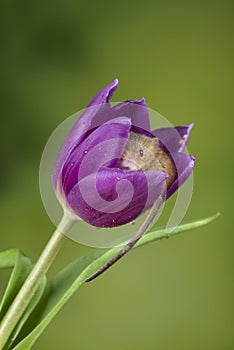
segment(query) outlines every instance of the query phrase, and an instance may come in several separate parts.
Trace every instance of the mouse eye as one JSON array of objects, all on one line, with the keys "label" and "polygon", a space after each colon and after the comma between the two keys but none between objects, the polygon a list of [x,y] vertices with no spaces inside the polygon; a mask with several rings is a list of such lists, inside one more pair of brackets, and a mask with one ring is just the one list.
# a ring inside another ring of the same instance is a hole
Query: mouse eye
[{"label": "mouse eye", "polygon": [[144,152],[141,148],[139,151],[140,157],[143,157],[144,156]]}]

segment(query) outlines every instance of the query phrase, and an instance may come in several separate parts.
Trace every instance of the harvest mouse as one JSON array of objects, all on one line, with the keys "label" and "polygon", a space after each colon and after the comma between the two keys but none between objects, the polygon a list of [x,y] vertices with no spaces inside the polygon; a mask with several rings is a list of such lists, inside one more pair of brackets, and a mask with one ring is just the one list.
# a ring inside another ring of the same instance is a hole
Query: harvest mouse
[{"label": "harvest mouse", "polygon": [[158,138],[154,137],[150,137],[145,135],[136,133],[131,131],[130,133],[130,137],[127,143],[123,154],[121,158],[121,168],[126,171],[131,171],[135,170],[140,171],[160,171],[165,173],[169,176],[166,180],[167,190],[175,180],[177,174],[175,166],[172,160],[168,154],[159,146],[159,142]]},{"label": "harvest mouse", "polygon": [[99,276],[131,250],[139,240],[152,222],[164,198],[163,198],[169,188],[176,179],[177,173],[173,160],[161,146],[158,138],[136,133],[131,131],[130,136],[126,144],[125,149],[120,160],[119,167],[126,172],[137,171],[160,171],[165,173],[169,176],[166,180],[166,188],[160,197],[156,199],[147,217],[135,235],[119,252],[116,256],[115,256],[90,277],[85,281],[88,282]]}]

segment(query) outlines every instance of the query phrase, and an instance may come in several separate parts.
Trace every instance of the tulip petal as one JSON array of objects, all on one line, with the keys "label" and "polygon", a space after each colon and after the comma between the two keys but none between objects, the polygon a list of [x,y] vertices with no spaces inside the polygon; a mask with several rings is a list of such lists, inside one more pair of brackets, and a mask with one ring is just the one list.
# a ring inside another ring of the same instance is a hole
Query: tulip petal
[{"label": "tulip petal", "polygon": [[107,104],[114,92],[118,86],[118,80],[116,79],[110,84],[106,87],[100,91],[98,93],[89,104],[88,106],[76,122],[70,131],[65,140],[61,148],[57,157],[53,171],[52,177],[54,189],[57,190],[57,184],[59,176],[61,172],[62,167],[72,151],[80,142],[86,133],[91,127],[92,121],[96,114],[103,104]]},{"label": "tulip petal", "polygon": [[195,164],[195,158],[192,156],[187,154],[181,153],[176,153],[171,155],[172,158],[176,167],[177,173],[177,177],[176,179],[169,189],[167,193],[167,198],[169,198],[186,180],[192,172]]},{"label": "tulip petal", "polygon": [[181,152],[183,152],[186,145],[187,144],[190,132],[193,126],[193,123],[188,125],[168,128],[164,128],[158,129],[153,131],[152,134],[157,137],[170,153]]},{"label": "tulip petal", "polygon": [[73,187],[67,197],[68,204],[73,212],[88,223],[97,227],[110,227],[122,225],[134,220],[152,206],[156,199],[160,197],[164,191],[165,187],[165,174],[160,172],[139,172],[135,171],[126,173],[118,168],[106,168],[85,177]]},{"label": "tulip petal", "polygon": [[183,153],[193,124],[175,127],[158,129],[151,133],[148,109],[144,98],[137,100],[129,100],[112,106],[109,101],[118,85],[117,78],[94,97],[75,124],[67,136],[56,160],[52,176],[54,188],[59,200],[78,216],[92,225],[99,227],[110,227],[122,225],[135,219],[151,207],[157,198],[165,195],[167,175],[163,172],[147,171],[130,171],[126,172],[122,169],[118,168],[120,159],[123,153],[131,131],[151,137],[157,137],[173,159],[177,170],[177,177],[167,192],[166,197],[170,197],[183,183],[192,172],[195,162],[195,158]]},{"label": "tulip petal", "polygon": [[109,168],[117,165],[121,156],[123,153],[130,134],[129,133],[131,126],[131,122],[129,118],[123,117],[119,117],[105,123],[95,130],[84,139],[82,143],[77,146],[70,155],[63,167],[62,176],[61,176],[63,192],[65,195],[69,193],[72,187],[80,180],[90,174],[97,172],[102,167],[108,163]]},{"label": "tulip petal", "polygon": [[150,123],[148,109],[147,105],[144,98],[143,98],[139,100],[129,100],[125,102],[117,104],[118,105],[113,106],[111,110],[111,116],[122,115],[130,118],[133,126],[147,131],[150,131]]},{"label": "tulip petal", "polygon": [[109,120],[113,119],[120,116],[124,116],[131,119],[132,126],[136,132],[142,133],[141,132],[142,129],[144,133],[150,133],[150,123],[148,109],[144,98],[138,100],[129,100],[122,103],[119,103],[111,107],[110,104],[104,104],[98,111],[94,118],[93,118],[91,127],[94,128],[98,127]]},{"label": "tulip petal", "polygon": [[88,107],[95,106],[97,106],[101,104],[108,103],[113,95],[114,91],[117,89],[118,85],[118,79],[115,79],[113,82],[98,92],[88,105]]}]

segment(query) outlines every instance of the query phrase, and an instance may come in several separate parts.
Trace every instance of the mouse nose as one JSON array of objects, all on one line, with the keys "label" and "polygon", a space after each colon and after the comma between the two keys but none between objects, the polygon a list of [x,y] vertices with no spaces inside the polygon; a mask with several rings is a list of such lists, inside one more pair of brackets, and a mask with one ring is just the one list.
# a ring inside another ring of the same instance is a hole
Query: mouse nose
[{"label": "mouse nose", "polygon": [[138,170],[138,167],[136,162],[130,159],[125,158],[121,158],[120,161],[120,165],[119,167],[123,170],[127,172],[131,171],[135,171]]}]

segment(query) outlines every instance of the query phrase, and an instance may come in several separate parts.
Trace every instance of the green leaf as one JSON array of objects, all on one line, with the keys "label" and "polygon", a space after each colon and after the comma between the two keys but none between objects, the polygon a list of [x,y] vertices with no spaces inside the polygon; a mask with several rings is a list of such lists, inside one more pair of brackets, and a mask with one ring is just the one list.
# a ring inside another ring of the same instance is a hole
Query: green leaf
[{"label": "green leaf", "polygon": [[[40,301],[32,314],[28,320],[20,336],[17,340],[18,344],[14,348],[14,350],[29,350],[49,323],[75,291],[84,283],[86,279],[98,270],[102,266],[118,253],[124,244],[123,245],[109,249],[97,249],[93,250],[86,256],[80,258],[68,266],[48,282],[44,293]],[[173,232],[165,232],[165,229],[156,229],[153,227],[149,232],[145,234],[137,244],[136,247],[140,247],[151,242],[190,230],[203,226],[216,219],[218,215],[216,215],[211,217],[178,226]]]},{"label": "green leaf", "polygon": [[[0,320],[3,318],[14,299],[31,271],[33,267],[32,261],[21,252],[17,249],[13,249],[0,253],[0,267],[14,267],[12,272],[5,292],[0,305]],[[21,318],[17,324],[7,344],[5,345],[4,350],[9,349],[14,340],[17,336],[26,321],[38,302],[44,290],[46,281],[45,276],[41,283],[31,301],[24,312]]]},{"label": "green leaf", "polygon": [[14,267],[14,266],[16,262],[18,257],[19,251],[18,249],[11,249],[6,251],[0,252],[0,268],[7,268]]},{"label": "green leaf", "polygon": [[[86,272],[82,279],[82,275],[90,264],[101,256],[106,250],[97,249],[99,250],[94,250],[88,255],[80,258],[61,271],[47,283],[43,296],[32,314],[28,320],[17,340],[17,342],[23,339],[14,349],[30,349],[45,328],[66,302],[85,280],[88,276]],[[94,268],[92,272],[96,272]]]},{"label": "green leaf", "polygon": [[[30,259],[24,255],[18,250],[16,254],[16,252],[12,251],[12,256],[9,252],[8,250],[5,255],[5,264],[8,264],[8,266],[12,266],[11,263],[13,263],[13,259],[16,259],[14,267],[9,281],[4,295],[1,302],[0,307],[0,320],[2,319],[11,304],[24,282],[26,278],[30,272],[32,268],[32,263]],[[0,253],[3,255],[4,257],[4,253]]]},{"label": "green leaf", "polygon": [[12,345],[20,332],[25,323],[36,306],[41,298],[42,295],[46,285],[46,277],[44,276],[36,292],[30,302],[19,321],[13,331],[10,338],[4,347],[4,350],[12,349]]},{"label": "green leaf", "polygon": [[155,224],[145,235],[144,235],[140,241],[136,246],[137,247],[154,241],[159,239],[168,238],[175,235],[188,231],[194,230],[195,229],[206,225],[210,223],[216,219],[220,216],[220,213],[218,213],[214,215],[206,218],[197,220],[189,223],[178,225],[173,231],[169,232],[165,231],[165,228],[157,228]]}]

